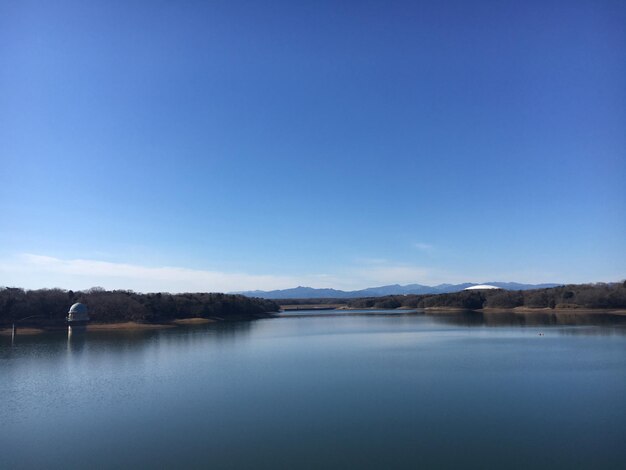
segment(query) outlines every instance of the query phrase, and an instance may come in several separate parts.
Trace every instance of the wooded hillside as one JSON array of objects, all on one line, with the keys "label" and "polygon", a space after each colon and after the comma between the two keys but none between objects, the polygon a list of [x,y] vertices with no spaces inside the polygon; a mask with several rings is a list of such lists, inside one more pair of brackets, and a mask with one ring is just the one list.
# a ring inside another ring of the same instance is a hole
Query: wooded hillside
[{"label": "wooded hillside", "polygon": [[487,308],[513,308],[517,307],[540,308],[558,308],[621,309],[626,308],[626,281],[622,283],[569,285],[551,288],[519,291],[499,290],[473,290],[442,294],[426,295],[407,295],[357,299],[349,301],[347,305],[351,308],[396,308],[401,307],[418,308],[441,307],[476,309]]},{"label": "wooded hillside", "polygon": [[107,291],[101,288],[93,288],[86,291],[69,291],[58,289],[25,290],[20,288],[0,288],[0,324],[8,324],[27,317],[33,317],[28,323],[49,324],[63,322],[71,305],[76,302],[84,303],[88,308],[90,319],[94,322],[105,323],[131,321],[142,322],[157,322],[168,321],[179,318],[204,317],[233,318],[239,316],[249,316],[279,311],[279,305],[269,300],[217,293],[191,293],[177,294],[159,293],[143,294],[123,290]]}]

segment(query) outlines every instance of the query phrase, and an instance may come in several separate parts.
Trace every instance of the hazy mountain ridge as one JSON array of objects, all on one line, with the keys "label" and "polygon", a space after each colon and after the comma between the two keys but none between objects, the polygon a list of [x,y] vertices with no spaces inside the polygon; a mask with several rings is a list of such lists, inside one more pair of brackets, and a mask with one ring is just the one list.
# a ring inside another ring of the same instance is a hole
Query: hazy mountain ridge
[{"label": "hazy mountain ridge", "polygon": [[[260,290],[237,292],[235,293],[251,297],[259,297],[269,299],[283,299],[340,298],[374,297],[390,295],[418,294],[432,294],[458,292],[468,287],[483,283],[463,283],[461,284],[441,284],[434,286],[430,286],[417,284],[399,285],[398,284],[375,287],[352,291],[346,291],[328,288],[316,288],[300,286],[288,289],[267,291]],[[555,283],[533,284],[525,284],[513,282],[496,282],[484,283],[509,290],[525,290],[555,287],[561,285]]]}]

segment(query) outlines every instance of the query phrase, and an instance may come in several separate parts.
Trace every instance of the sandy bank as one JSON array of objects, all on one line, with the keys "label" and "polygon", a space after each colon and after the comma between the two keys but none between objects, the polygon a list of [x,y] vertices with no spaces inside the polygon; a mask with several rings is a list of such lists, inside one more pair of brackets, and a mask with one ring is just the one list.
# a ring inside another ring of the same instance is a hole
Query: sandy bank
[{"label": "sandy bank", "polygon": [[422,309],[427,313],[433,314],[440,313],[449,313],[466,312],[470,311],[487,314],[552,314],[561,315],[565,314],[570,315],[615,315],[626,316],[626,310],[622,309],[597,309],[575,308],[536,308],[526,307],[504,308],[491,308],[487,307],[480,309],[471,309],[455,307],[429,307]]},{"label": "sandy bank", "polygon": [[200,318],[189,318],[185,319],[181,319],[175,320],[171,323],[173,323],[177,325],[193,325],[211,323],[216,322],[216,320],[214,319]]},{"label": "sandy bank", "polygon": [[[129,322],[107,323],[93,323],[89,324],[85,327],[87,331],[104,331],[121,330],[125,331],[140,330],[150,330],[172,328],[205,324],[216,322],[217,320],[213,319],[199,318],[187,318],[185,319],[179,319],[166,323],[147,323]],[[33,327],[17,327],[16,335],[34,335],[52,331],[62,331],[67,329],[67,325],[61,324],[54,326],[49,326],[41,328]],[[0,336],[12,336],[12,328],[0,328]]]},{"label": "sandy bank", "polygon": [[345,304],[314,304],[306,305],[288,304],[280,305],[282,311],[310,310],[326,310],[339,309],[346,308]]},{"label": "sandy bank", "polygon": [[486,313],[495,314],[499,313],[540,314],[552,314],[585,315],[626,315],[626,310],[620,309],[597,309],[575,308],[566,308],[564,309],[554,308],[555,309],[547,308],[516,307],[511,309],[485,308],[475,311]]},{"label": "sandy bank", "polygon": [[168,324],[156,324],[148,323],[126,322],[120,323],[98,324],[90,324],[86,326],[87,331],[115,330],[146,330],[168,328],[172,328],[176,325]]},{"label": "sandy bank", "polygon": [[[423,309],[426,313],[444,313],[448,312],[452,313],[472,311],[473,310],[465,308],[459,307],[427,307]],[[474,310],[477,311],[482,311],[480,310]]]},{"label": "sandy bank", "polygon": [[[33,328],[26,327],[22,328],[18,328],[16,333],[20,335],[34,335],[39,334],[44,332],[45,330],[38,328]],[[12,334],[12,328],[6,328],[4,329],[0,329],[0,335],[5,336],[11,336]]]}]

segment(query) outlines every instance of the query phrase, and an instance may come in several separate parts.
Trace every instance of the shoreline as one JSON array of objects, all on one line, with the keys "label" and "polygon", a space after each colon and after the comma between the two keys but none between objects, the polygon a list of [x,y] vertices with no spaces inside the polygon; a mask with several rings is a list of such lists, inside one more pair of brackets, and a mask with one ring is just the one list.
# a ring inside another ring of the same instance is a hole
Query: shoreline
[{"label": "shoreline", "polygon": [[[194,326],[220,322],[238,321],[253,320],[263,318],[271,318],[274,314],[266,314],[262,315],[242,316],[235,316],[231,318],[218,318],[220,317],[208,318],[194,317],[177,319],[164,323],[142,323],[130,321],[125,322],[103,323],[91,323],[79,328],[84,328],[87,332],[94,331],[129,331],[146,330],[169,329],[173,328]],[[56,331],[66,331],[70,325],[64,324],[63,325],[45,326],[38,326],[30,325],[16,328],[16,335],[34,335]],[[11,326],[0,328],[0,336],[12,336],[12,331]]]},{"label": "shoreline", "polygon": [[[96,324],[90,324],[82,327],[75,326],[75,328],[81,328],[87,331],[111,331],[118,330],[122,331],[147,330],[159,329],[176,328],[175,324],[138,323],[136,322],[116,322],[118,323]],[[35,335],[49,332],[60,331],[66,331],[70,325],[64,325],[62,326],[54,326],[38,327],[28,326],[16,328],[16,335]],[[0,336],[12,336],[12,327],[0,329]]]},{"label": "shoreline", "polygon": [[493,308],[487,307],[480,309],[473,309],[438,307],[428,307],[423,310],[427,313],[433,313],[449,311],[450,312],[465,312],[469,311],[486,314],[518,314],[522,315],[531,314],[549,314],[561,315],[565,314],[572,315],[605,315],[626,316],[626,309],[601,309],[579,308],[538,308],[526,307],[504,308]]},{"label": "shoreline", "polygon": [[506,308],[495,308],[487,307],[479,309],[474,309],[459,307],[423,307],[425,308],[399,307],[394,309],[376,308],[372,307],[366,308],[359,308],[343,307],[336,309],[345,311],[360,310],[368,310],[374,312],[378,310],[386,310],[411,311],[422,312],[426,314],[471,312],[487,314],[561,314],[584,315],[607,315],[626,316],[626,309],[608,309],[576,308],[541,308],[525,307]]},{"label": "shoreline", "polygon": [[[353,310],[368,310],[374,313],[378,310],[412,311],[429,315],[446,314],[446,313],[455,314],[466,312],[472,312],[490,316],[509,315],[513,314],[522,316],[526,315],[583,316],[608,315],[619,317],[626,317],[626,309],[598,309],[576,308],[541,308],[519,307],[506,309],[496,308],[469,309],[458,307],[439,307],[415,308],[401,307],[394,309],[362,308],[353,308],[341,307],[336,309],[348,313]],[[277,317],[283,318],[288,317],[297,317],[298,315],[281,316],[279,312],[249,316],[238,316],[230,318],[207,318],[195,317],[176,319],[166,323],[143,323],[133,322],[97,323],[89,324],[84,327],[86,331],[130,331],[167,329],[203,325],[214,323],[232,321],[241,321]],[[67,331],[68,325],[49,326],[39,327],[30,325],[16,328],[16,334],[30,336],[55,331]],[[0,336],[12,336],[12,327],[0,328]],[[329,310],[327,309],[297,309],[302,310]],[[296,310],[285,310],[292,312]]]},{"label": "shoreline", "polygon": [[148,323],[126,322],[121,322],[117,323],[88,324],[84,328],[88,331],[124,330],[148,330],[170,328],[174,328],[176,325],[168,323]]}]

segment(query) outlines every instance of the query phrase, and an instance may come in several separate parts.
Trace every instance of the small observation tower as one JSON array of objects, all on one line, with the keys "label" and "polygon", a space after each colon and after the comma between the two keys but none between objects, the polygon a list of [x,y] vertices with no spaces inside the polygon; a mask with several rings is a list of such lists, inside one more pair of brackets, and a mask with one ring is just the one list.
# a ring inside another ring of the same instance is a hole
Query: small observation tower
[{"label": "small observation tower", "polygon": [[89,320],[88,310],[85,304],[79,303],[75,303],[69,308],[68,314],[66,318],[68,325],[72,326],[75,325],[85,325]]}]

